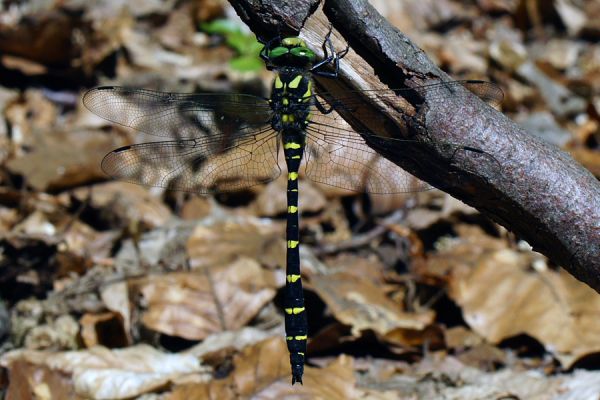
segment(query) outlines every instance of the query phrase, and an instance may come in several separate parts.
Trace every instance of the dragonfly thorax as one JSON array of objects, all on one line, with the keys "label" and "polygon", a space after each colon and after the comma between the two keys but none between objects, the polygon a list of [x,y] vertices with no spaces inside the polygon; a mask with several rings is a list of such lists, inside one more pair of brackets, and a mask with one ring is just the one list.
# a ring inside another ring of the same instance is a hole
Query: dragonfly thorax
[{"label": "dragonfly thorax", "polygon": [[308,123],[309,116],[312,97],[312,81],[310,73],[299,68],[289,67],[284,67],[279,69],[273,83],[270,104],[274,112],[273,116],[272,125],[273,129],[278,131],[285,130],[304,130]]}]

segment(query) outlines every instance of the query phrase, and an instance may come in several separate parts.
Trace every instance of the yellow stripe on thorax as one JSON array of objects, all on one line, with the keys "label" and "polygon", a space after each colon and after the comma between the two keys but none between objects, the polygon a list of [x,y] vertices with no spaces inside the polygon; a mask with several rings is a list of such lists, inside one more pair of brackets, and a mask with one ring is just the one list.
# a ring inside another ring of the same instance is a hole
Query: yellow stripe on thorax
[{"label": "yellow stripe on thorax", "polygon": [[280,77],[278,74],[275,78],[274,85],[276,89],[282,89],[284,86],[283,82],[282,82]]},{"label": "yellow stripe on thorax", "polygon": [[312,95],[311,82],[309,81],[308,83],[306,92],[303,95],[304,100],[308,100]]},{"label": "yellow stripe on thorax", "polygon": [[288,87],[292,89],[294,89],[298,88],[299,85],[302,80],[302,75],[297,75],[294,79],[289,82]]},{"label": "yellow stripe on thorax", "polygon": [[301,275],[297,275],[293,274],[291,275],[287,275],[287,281],[291,283],[294,283],[301,278]]}]

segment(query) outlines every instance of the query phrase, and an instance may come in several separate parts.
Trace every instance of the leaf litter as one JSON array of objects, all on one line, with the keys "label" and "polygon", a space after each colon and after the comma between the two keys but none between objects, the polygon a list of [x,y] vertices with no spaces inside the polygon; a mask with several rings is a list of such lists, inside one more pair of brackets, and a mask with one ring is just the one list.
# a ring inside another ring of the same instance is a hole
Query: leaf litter
[{"label": "leaf litter", "polygon": [[[600,296],[506,231],[442,192],[366,198],[302,179],[301,253],[311,337],[304,387],[290,386],[288,354],[283,337],[281,291],[285,281],[285,214],[284,179],[241,193],[203,198],[106,180],[99,167],[103,155],[115,147],[137,143],[132,133],[93,116],[79,105],[81,90],[95,84],[115,84],[173,91],[240,91],[266,95],[271,75],[263,70],[240,72],[230,60],[243,55],[245,67],[256,61],[230,47],[222,37],[199,30],[201,24],[232,13],[230,6],[219,0],[173,2],[19,2],[0,20],[0,64],[8,77],[0,80],[0,301],[11,317],[0,332],[0,392],[9,399],[44,398],[243,398],[500,399],[599,399]],[[600,36],[600,11],[595,2],[486,0],[469,3],[449,0],[413,2],[371,2],[455,78],[495,79],[507,93],[502,111],[535,134],[561,147],[600,178],[600,53],[594,43]],[[352,169],[332,171],[344,180],[352,175]]]}]

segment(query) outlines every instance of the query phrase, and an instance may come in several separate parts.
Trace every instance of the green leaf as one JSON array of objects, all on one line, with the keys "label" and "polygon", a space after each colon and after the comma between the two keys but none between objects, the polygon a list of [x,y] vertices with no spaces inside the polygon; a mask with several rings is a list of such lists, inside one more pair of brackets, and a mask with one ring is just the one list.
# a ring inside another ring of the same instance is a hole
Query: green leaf
[{"label": "green leaf", "polygon": [[263,68],[263,63],[261,59],[254,55],[252,56],[243,56],[232,59],[230,63],[231,68],[241,72],[253,72],[259,70]]},{"label": "green leaf", "polygon": [[200,26],[203,31],[210,34],[222,35],[226,40],[227,45],[236,51],[239,57],[230,61],[230,66],[239,71],[253,71],[260,70],[263,66],[263,62],[258,55],[264,46],[257,41],[254,35],[244,32],[236,22],[226,19],[218,19],[207,23],[202,23]]},{"label": "green leaf", "polygon": [[241,28],[238,23],[229,19],[217,19],[210,22],[202,23],[200,25],[201,30],[207,33],[212,34],[218,34],[226,36],[228,34],[236,33],[241,34],[242,32]]},{"label": "green leaf", "polygon": [[252,38],[247,37],[249,36],[244,34],[240,32],[238,33],[231,33],[226,36],[227,44],[236,51],[240,54],[244,54],[251,43],[250,40],[255,40]]}]

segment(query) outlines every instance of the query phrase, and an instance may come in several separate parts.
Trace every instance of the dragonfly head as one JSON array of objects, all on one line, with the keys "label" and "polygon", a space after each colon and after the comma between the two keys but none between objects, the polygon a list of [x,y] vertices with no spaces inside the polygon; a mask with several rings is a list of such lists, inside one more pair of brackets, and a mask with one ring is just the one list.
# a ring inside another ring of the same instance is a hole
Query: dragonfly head
[{"label": "dragonfly head", "polygon": [[315,53],[307,47],[305,42],[298,37],[288,37],[274,43],[266,49],[266,56],[269,62],[276,66],[292,65],[301,67],[311,65],[314,61],[316,57]]}]

